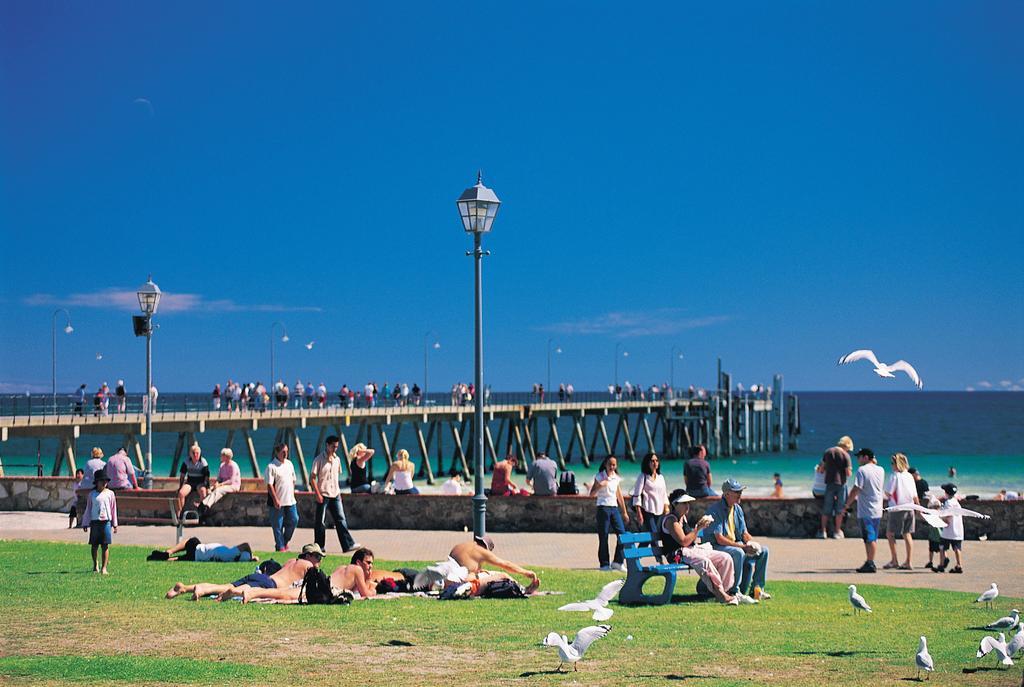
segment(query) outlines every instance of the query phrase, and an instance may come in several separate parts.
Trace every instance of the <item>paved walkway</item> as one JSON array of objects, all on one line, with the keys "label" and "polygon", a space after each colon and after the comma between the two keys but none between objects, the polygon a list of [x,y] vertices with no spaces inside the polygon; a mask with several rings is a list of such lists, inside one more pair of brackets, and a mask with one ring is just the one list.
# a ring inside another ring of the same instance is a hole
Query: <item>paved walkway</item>
[{"label": "paved walkway", "polygon": [[[965,574],[936,574],[924,569],[909,571],[880,571],[873,575],[856,574],[852,570],[863,562],[863,544],[858,540],[812,540],[767,538],[760,540],[771,548],[770,579],[882,584],[900,587],[929,588],[980,593],[994,581],[1005,596],[1024,597],[1024,577],[1019,573],[1024,560],[1024,541],[965,542]],[[543,533],[498,533],[494,535],[498,555],[529,566],[579,569],[596,569],[596,537],[591,534]],[[430,561],[442,559],[454,544],[468,538],[466,533],[446,531],[389,530],[359,530],[353,533],[360,543],[372,549],[378,557],[391,560]],[[67,530],[67,515],[35,512],[0,512],[0,539],[86,542],[82,530]],[[197,527],[188,529],[188,534],[209,542],[215,541],[228,544],[249,541],[260,552],[274,549],[270,527]],[[117,543],[166,548],[174,543],[174,531],[171,527],[123,526],[115,538]],[[927,542],[915,542],[914,564],[921,566],[927,561]],[[296,547],[312,539],[311,529],[299,529],[293,540]],[[328,531],[328,553],[338,553],[337,537]],[[884,563],[888,557],[888,544],[880,541],[878,563]]]}]

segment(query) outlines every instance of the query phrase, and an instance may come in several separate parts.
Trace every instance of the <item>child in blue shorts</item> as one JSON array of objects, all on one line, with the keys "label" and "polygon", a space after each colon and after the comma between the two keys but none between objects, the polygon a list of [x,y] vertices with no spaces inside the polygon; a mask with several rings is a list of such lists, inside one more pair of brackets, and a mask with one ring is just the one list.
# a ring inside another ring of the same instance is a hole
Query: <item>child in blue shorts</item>
[{"label": "child in blue shorts", "polygon": [[[93,572],[100,572],[104,575],[108,574],[109,547],[112,542],[112,532],[116,533],[118,528],[116,508],[116,498],[114,492],[108,488],[109,478],[102,467],[93,474],[94,488],[89,494],[85,511],[80,515],[84,531],[88,531],[93,563]],[[102,567],[100,567],[98,556],[102,548]]]}]

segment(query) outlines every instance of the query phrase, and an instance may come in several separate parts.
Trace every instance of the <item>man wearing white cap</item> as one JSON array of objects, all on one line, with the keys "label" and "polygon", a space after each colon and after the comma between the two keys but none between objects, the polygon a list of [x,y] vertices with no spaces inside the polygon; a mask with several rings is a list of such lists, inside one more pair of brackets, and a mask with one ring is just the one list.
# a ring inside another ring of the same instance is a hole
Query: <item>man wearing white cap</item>
[{"label": "man wearing white cap", "polygon": [[746,527],[743,510],[739,504],[745,487],[733,478],[724,482],[722,486],[722,498],[707,510],[707,514],[714,518],[714,522],[704,529],[703,540],[712,544],[715,550],[722,551],[732,556],[735,568],[742,571],[739,584],[727,592],[731,594],[738,594],[751,597],[756,601],[772,598],[765,589],[769,554],[768,548],[753,540]]}]

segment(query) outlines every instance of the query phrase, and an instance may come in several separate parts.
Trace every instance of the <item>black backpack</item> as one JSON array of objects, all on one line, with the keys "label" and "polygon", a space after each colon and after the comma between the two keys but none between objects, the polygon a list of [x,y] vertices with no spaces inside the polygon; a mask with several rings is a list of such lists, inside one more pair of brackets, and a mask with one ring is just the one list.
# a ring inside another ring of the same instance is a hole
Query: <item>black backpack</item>
[{"label": "black backpack", "polygon": [[282,565],[273,559],[268,559],[258,564],[257,571],[265,575],[271,576],[282,569]]},{"label": "black backpack", "polygon": [[579,495],[579,490],[576,483],[576,478],[574,472],[567,470],[562,472],[557,491],[557,495]]},{"label": "black backpack", "polygon": [[503,599],[522,598],[526,598],[527,595],[524,587],[514,580],[503,578],[491,582],[487,584],[480,594],[481,598]]},{"label": "black backpack", "polygon": [[335,595],[332,590],[328,576],[316,567],[312,567],[305,573],[299,594],[299,604],[350,604],[353,598],[350,592],[344,591]]}]

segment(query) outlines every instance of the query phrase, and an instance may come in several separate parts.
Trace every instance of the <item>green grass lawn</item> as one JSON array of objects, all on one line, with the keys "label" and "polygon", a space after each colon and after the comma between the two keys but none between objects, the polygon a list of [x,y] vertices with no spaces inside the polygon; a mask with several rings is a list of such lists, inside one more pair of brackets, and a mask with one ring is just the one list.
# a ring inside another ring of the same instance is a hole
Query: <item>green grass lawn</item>
[{"label": "green grass lawn", "polygon": [[[0,684],[110,684],[325,685],[516,684],[636,685],[677,683],[699,685],[899,685],[915,675],[913,661],[919,635],[926,634],[936,667],[932,685],[1020,685],[1021,667],[996,671],[994,660],[977,661],[973,654],[983,632],[972,630],[1020,606],[1020,599],[1001,599],[995,610],[980,608],[969,594],[859,585],[876,613],[853,617],[844,584],[775,582],[769,586],[776,598],[757,606],[727,608],[713,603],[683,602],[661,607],[615,606],[611,635],[593,645],[575,674],[555,674],[557,652],[539,645],[547,631],[568,633],[594,623],[587,614],[558,612],[555,608],[569,601],[591,598],[612,576],[595,571],[541,570],[544,589],[566,591],[566,595],[502,601],[440,601],[416,598],[358,602],[350,606],[289,606],[164,600],[164,593],[176,580],[227,582],[252,570],[252,564],[146,563],[146,549],[114,546],[109,577],[94,575],[86,545],[0,541],[5,583],[0,594]],[[684,575],[676,592],[692,594],[696,578]],[[329,573],[342,559],[333,555],[323,563]],[[378,569],[394,566],[394,562],[377,561]]]}]

